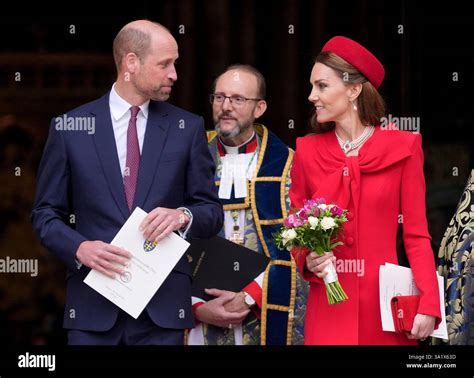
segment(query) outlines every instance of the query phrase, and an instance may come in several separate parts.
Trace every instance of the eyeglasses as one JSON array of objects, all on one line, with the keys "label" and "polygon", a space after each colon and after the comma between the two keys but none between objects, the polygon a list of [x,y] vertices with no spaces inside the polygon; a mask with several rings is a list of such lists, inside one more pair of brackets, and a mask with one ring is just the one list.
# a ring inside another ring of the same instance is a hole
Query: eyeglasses
[{"label": "eyeglasses", "polygon": [[213,93],[215,94],[210,94],[210,100],[211,104],[223,104],[227,98],[228,98],[231,104],[236,107],[241,107],[245,105],[246,101],[259,101],[263,99],[257,98],[248,98],[241,96],[234,95],[232,96],[226,96],[222,94],[217,94]]}]

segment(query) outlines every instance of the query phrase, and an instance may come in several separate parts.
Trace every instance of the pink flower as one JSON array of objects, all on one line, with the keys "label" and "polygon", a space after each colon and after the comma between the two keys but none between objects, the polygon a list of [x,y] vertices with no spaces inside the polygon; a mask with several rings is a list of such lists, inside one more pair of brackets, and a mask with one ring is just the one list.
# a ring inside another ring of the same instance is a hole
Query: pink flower
[{"label": "pink flower", "polygon": [[341,216],[343,214],[343,210],[337,206],[335,206],[330,209],[330,210],[333,216]]},{"label": "pink flower", "polygon": [[304,200],[304,209],[306,212],[310,212],[312,208],[316,206],[317,204],[315,200],[311,199],[309,200]]},{"label": "pink flower", "polygon": [[297,219],[296,215],[294,214],[290,214],[286,220],[285,218],[284,224],[285,222],[285,226],[290,228],[295,227],[295,222]]},{"label": "pink flower", "polygon": [[304,209],[300,210],[297,214],[301,220],[305,221],[309,218],[308,217],[306,210],[303,208]]},{"label": "pink flower", "polygon": [[304,223],[301,219],[297,218],[296,219],[294,223],[294,227],[296,227],[294,228],[302,226]]},{"label": "pink flower", "polygon": [[319,205],[320,204],[326,204],[326,201],[324,197],[319,197],[321,198],[316,198],[315,202]]},{"label": "pink flower", "polygon": [[312,213],[314,217],[318,217],[320,214],[320,209],[317,207],[315,207],[312,212]]},{"label": "pink flower", "polygon": [[285,227],[288,228],[292,228],[293,226],[293,225],[289,220],[289,218],[285,218],[283,222]]}]

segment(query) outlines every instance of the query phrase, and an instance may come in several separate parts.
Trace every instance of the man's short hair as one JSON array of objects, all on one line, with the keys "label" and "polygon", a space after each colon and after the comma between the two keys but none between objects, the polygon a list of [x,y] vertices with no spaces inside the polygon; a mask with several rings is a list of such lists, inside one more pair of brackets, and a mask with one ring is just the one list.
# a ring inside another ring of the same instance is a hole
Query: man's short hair
[{"label": "man's short hair", "polygon": [[216,78],[213,84],[213,91],[215,91],[217,81],[223,74],[229,71],[235,70],[239,70],[254,75],[257,80],[257,97],[260,99],[265,99],[266,95],[266,84],[265,79],[261,72],[254,67],[250,65],[242,64],[234,64],[230,66]]},{"label": "man's short hair", "polygon": [[[119,70],[124,56],[130,52],[135,53],[142,63],[146,56],[150,47],[152,37],[149,31],[134,27],[126,26],[119,31],[113,42],[113,54],[117,70]],[[169,32],[167,28],[158,23],[150,21],[157,26]]]},{"label": "man's short hair", "polygon": [[123,29],[118,33],[113,42],[113,53],[116,66],[119,69],[126,54],[132,52],[136,54],[140,60],[142,62],[147,53],[151,43],[151,36],[148,32],[132,27],[128,27]]}]

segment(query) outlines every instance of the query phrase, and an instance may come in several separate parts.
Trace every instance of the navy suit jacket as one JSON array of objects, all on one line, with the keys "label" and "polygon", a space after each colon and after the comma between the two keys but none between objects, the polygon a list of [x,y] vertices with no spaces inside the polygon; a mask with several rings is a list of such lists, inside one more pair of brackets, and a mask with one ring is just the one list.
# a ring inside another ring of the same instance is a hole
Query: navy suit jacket
[{"label": "navy suit jacket", "polygon": [[[95,117],[95,134],[84,131],[59,130],[54,119],[51,124],[49,135],[38,171],[36,196],[32,216],[33,226],[43,245],[68,266],[66,304],[64,319],[64,328],[97,331],[108,331],[116,322],[119,308],[82,282],[90,269],[84,266],[77,268],[75,254],[81,242],[88,240],[99,240],[109,243],[130,215],[126,200],[109,107],[109,93],[99,99],[79,107],[67,113],[66,117]],[[157,207],[175,208],[185,206],[193,213],[193,221],[188,235],[203,238],[211,237],[219,232],[223,223],[223,213],[214,182],[215,166],[208,150],[203,118],[164,102],[150,101],[148,117],[142,152],[134,204],[148,212]],[[191,328],[195,325],[191,307],[191,274],[189,265],[184,255],[149,303],[146,309],[153,322],[162,327],[178,329]]]}]

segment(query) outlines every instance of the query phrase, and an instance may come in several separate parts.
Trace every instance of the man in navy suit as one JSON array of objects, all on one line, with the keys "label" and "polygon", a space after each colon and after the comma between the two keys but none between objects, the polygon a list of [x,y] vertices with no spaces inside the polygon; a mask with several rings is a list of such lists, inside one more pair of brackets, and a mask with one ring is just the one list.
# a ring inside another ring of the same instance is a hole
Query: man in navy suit
[{"label": "man in navy suit", "polygon": [[67,265],[67,292],[64,326],[68,330],[68,343],[72,345],[90,344],[105,345],[132,345],[183,344],[184,329],[195,326],[191,306],[191,272],[187,261],[183,256],[138,319],[134,319],[88,286],[83,281],[91,268],[112,277],[122,272],[131,256],[129,252],[109,244],[136,206],[150,212],[139,228],[148,240],[160,241],[172,232],[204,238],[217,234],[222,227],[223,213],[214,184],[214,164],[208,150],[203,118],[166,103],[177,77],[175,63],[178,57],[178,45],[168,30],[159,24],[144,20],[130,22],[119,32],[114,41],[113,50],[118,73],[117,79],[110,92],[97,100],[81,106],[52,121],[48,139],[38,173],[36,198],[32,214],[33,225],[43,245]]}]

